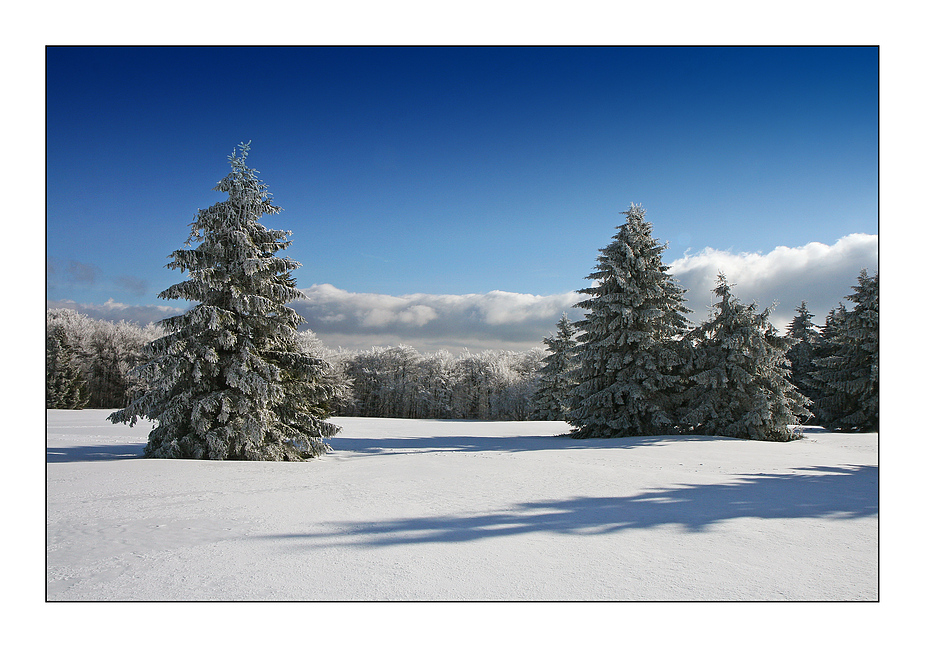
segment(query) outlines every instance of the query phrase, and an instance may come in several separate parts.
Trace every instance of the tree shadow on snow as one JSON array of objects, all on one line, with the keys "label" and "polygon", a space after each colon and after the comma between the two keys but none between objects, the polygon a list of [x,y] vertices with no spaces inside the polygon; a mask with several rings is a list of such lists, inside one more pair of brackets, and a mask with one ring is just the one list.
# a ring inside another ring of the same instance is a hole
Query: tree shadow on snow
[{"label": "tree shadow on snow", "polygon": [[46,463],[54,463],[124,460],[129,459],[139,459],[143,457],[146,442],[129,444],[76,446],[64,447],[46,447]]},{"label": "tree shadow on snow", "polygon": [[568,435],[524,436],[449,436],[437,435],[424,437],[367,438],[333,437],[327,440],[334,451],[346,451],[364,454],[398,454],[452,452],[517,452],[547,450],[576,450],[610,448],[631,448],[669,443],[680,441],[715,440],[716,437],[700,436],[660,436],[584,439],[572,439]]},{"label": "tree shadow on snow", "polygon": [[482,515],[417,517],[378,522],[336,523],[337,530],[326,533],[296,533],[264,537],[316,541],[367,546],[381,546],[424,543],[453,543],[539,532],[579,535],[611,534],[633,529],[644,529],[667,525],[681,525],[687,532],[703,532],[719,522],[740,518],[780,519],[819,518],[854,519],[878,515],[878,467],[869,465],[831,467],[808,467],[790,474],[763,474],[744,475],[729,483],[685,485],[649,491],[626,497],[579,497],[523,503],[506,510]]}]

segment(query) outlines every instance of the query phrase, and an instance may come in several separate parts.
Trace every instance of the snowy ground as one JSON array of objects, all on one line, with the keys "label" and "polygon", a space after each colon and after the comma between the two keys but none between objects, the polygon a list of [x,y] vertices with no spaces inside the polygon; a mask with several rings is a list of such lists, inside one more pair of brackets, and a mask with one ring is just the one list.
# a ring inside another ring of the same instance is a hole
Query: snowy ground
[{"label": "snowy ground", "polygon": [[111,425],[104,410],[47,411],[47,600],[52,601],[258,600],[597,601],[878,600],[878,435],[810,431],[804,440],[783,444],[710,437],[656,437],[582,441],[562,437],[567,425],[554,422],[458,422],[336,418],[344,432],[330,441],[335,451],[322,459],[296,464],[139,459],[150,426]]}]

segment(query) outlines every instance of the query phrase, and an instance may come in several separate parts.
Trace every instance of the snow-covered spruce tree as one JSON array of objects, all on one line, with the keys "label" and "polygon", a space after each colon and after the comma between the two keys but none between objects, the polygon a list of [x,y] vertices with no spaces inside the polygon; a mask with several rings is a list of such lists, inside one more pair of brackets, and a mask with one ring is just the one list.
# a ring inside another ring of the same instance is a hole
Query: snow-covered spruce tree
[{"label": "snow-covered spruce tree", "polygon": [[760,312],[754,303],[747,306],[734,297],[724,276],[720,273],[714,293],[720,300],[714,307],[713,316],[688,334],[694,345],[693,368],[685,395],[686,412],[682,422],[698,434],[776,441],[789,441],[799,436],[787,426],[798,424],[810,415],[806,407],[808,401],[789,380],[789,362],[785,356],[791,344],[788,339],[777,335],[775,328],[769,322],[770,308]]},{"label": "snow-covered spruce tree", "polygon": [[[301,352],[295,331],[303,319],[285,304],[300,297],[290,272],[300,264],[275,254],[289,246],[288,232],[267,229],[257,221],[262,215],[280,212],[254,171],[244,164],[250,146],[243,144],[229,158],[232,170],[214,189],[228,193],[228,200],[199,211],[185,249],[174,251],[167,267],[187,272],[190,278],[163,291],[159,297],[199,302],[189,312],[160,322],[167,334],[147,345],[148,360],[138,368],[147,391],[109,418],[112,422],[133,424],[141,417],[156,421],[144,452],[147,457],[208,459],[271,460],[301,460],[322,454],[329,449],[323,438],[336,434],[340,429],[325,420],[333,387],[324,381],[324,361]],[[192,241],[201,244],[190,250]]]},{"label": "snow-covered spruce tree", "polygon": [[[812,321],[812,316],[804,300],[796,310],[796,314],[787,328],[787,335],[791,341],[792,345],[786,355],[790,363],[791,381],[804,396],[814,403],[819,397],[819,393],[813,386],[813,380],[810,374],[816,370],[814,363],[818,350],[821,338],[820,332]],[[810,404],[808,408],[818,421],[818,416],[814,406]]]},{"label": "snow-covered spruce tree", "polygon": [[632,203],[612,243],[601,251],[596,271],[587,277],[595,284],[579,291],[590,298],[576,305],[589,313],[578,325],[579,363],[576,373],[573,407],[566,420],[574,426],[573,438],[634,436],[674,433],[676,422],[676,411],[683,359],[683,335],[688,327],[683,289],[668,273],[660,255],[666,247],[651,236],[652,225],[645,221],[645,209]]},{"label": "snow-covered spruce tree", "polygon": [[539,370],[538,385],[534,400],[532,417],[536,420],[564,420],[570,409],[570,401],[574,387],[574,371],[576,367],[577,339],[577,328],[564,313],[557,324],[556,335],[543,339],[547,352]]},{"label": "snow-covered spruce tree", "polygon": [[879,430],[879,274],[869,277],[866,270],[862,270],[853,293],[845,297],[856,304],[849,312],[842,308],[832,313],[826,327],[824,355],[816,359],[815,384],[820,390],[819,404],[823,414],[823,424],[832,429],[863,431]]}]

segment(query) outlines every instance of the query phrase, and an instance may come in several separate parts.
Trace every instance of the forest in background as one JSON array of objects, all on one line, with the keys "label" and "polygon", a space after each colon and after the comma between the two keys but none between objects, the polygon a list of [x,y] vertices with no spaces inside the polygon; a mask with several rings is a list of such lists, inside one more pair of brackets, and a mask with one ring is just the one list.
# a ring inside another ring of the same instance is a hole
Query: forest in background
[{"label": "forest in background", "polygon": [[[503,420],[526,420],[530,418],[544,352],[540,347],[527,352],[493,351],[455,354],[445,351],[423,354],[409,346],[379,347],[361,351],[334,350],[326,348],[313,332],[306,330],[298,333],[299,343],[306,354],[327,361],[326,381],[343,387],[329,405],[332,415],[375,417]],[[163,336],[163,330],[156,323],[143,326],[124,321],[116,323],[91,318],[69,309],[51,309],[46,315],[46,407],[65,409],[126,407],[145,387],[131,370],[145,360],[145,345]]]},{"label": "forest in background", "polygon": [[[369,417],[499,420],[568,420],[578,349],[576,324],[563,315],[554,334],[544,340],[545,345],[526,352],[494,351],[454,354],[444,350],[424,354],[407,345],[356,351],[327,349],[313,331],[299,331],[298,341],[306,354],[326,361],[325,381],[338,388],[328,407],[331,415]],[[780,339],[786,343],[790,382],[811,402],[808,409],[813,414],[802,423],[824,425],[837,429],[877,429],[877,419],[870,416],[870,398],[878,408],[877,382],[871,395],[871,381],[858,380],[858,371],[877,374],[877,320],[869,317],[878,311],[878,279],[862,272],[853,299],[858,300],[850,311],[842,304],[828,313],[823,327],[815,325],[804,301]],[[53,309],[46,312],[46,407],[65,409],[124,407],[145,390],[133,369],[145,361],[145,346],[163,335],[161,326],[96,320],[69,309]],[[866,401],[864,415],[858,401]]]}]

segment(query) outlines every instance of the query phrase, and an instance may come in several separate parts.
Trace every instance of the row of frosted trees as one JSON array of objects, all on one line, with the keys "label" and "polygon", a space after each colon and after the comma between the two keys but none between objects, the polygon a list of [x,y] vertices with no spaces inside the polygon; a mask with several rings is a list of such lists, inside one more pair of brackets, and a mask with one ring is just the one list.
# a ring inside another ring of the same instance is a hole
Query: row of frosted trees
[{"label": "row of frosted trees", "polygon": [[[332,396],[327,406],[333,415],[372,417],[506,420],[525,420],[531,418],[534,410],[533,399],[544,353],[539,347],[528,352],[488,351],[455,355],[445,350],[424,354],[407,345],[352,352],[326,349],[312,331],[300,331],[295,336],[297,347],[309,356],[324,361],[321,379],[329,385]],[[165,332],[157,325],[140,326],[124,321],[114,323],[92,319],[69,309],[57,309],[46,312],[46,407],[59,409],[100,408],[123,408],[143,391],[143,383],[133,368],[143,363],[145,345],[161,337]]]},{"label": "row of frosted trees", "polygon": [[69,309],[54,309],[46,312],[46,406],[50,408],[68,409],[91,408],[114,408],[126,406],[140,390],[141,384],[137,377],[131,375],[131,369],[141,362],[145,345],[161,335],[160,328],[155,325],[143,327],[124,321],[115,323],[93,319]]},{"label": "row of frosted trees", "polygon": [[841,430],[876,430],[879,424],[878,279],[862,271],[854,293],[847,297],[856,304],[850,312],[842,304],[831,312],[822,331],[816,329],[804,301],[784,337],[778,334],[769,319],[771,310],[740,302],[732,293],[732,285],[720,273],[714,293],[716,300],[710,318],[695,327],[685,317],[684,290],[670,275],[660,256],[665,247],[652,237],[652,227],[640,206],[632,204],[612,243],[601,251],[595,271],[588,278],[595,283],[581,292],[589,297],[577,305],[588,311],[585,319],[573,324],[563,316],[555,336],[545,340],[549,353],[541,368],[536,397],[539,418],[569,420],[576,438],[696,433],[786,442],[798,435],[793,426],[810,422]]},{"label": "row of frosted trees", "polygon": [[376,348],[339,359],[332,357],[332,365],[341,368],[349,386],[344,403],[338,408],[338,412],[350,416],[457,419],[507,420],[525,420],[531,417],[538,370],[543,354],[539,348],[525,354],[506,351],[486,351],[476,354],[466,352],[458,356],[443,351],[422,355],[410,346]]}]

